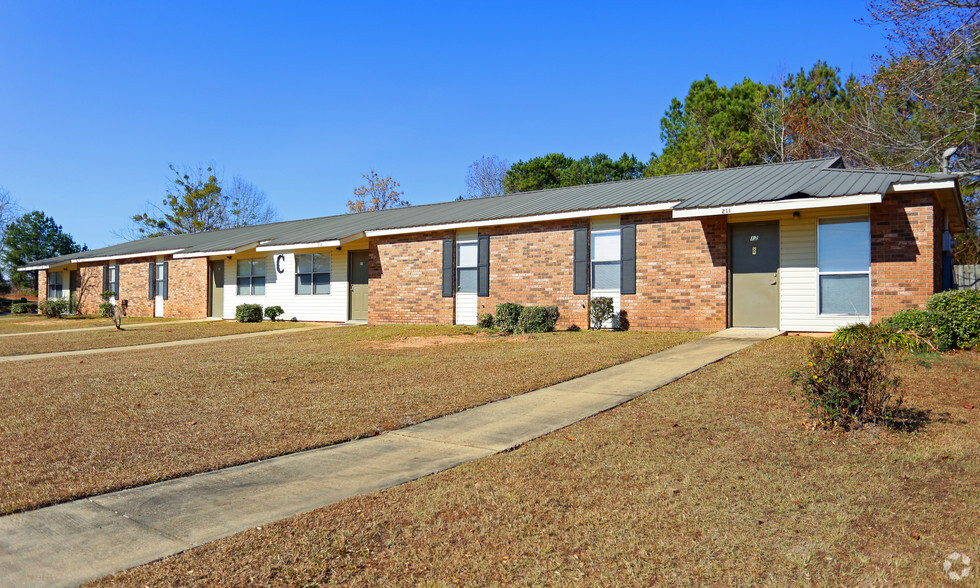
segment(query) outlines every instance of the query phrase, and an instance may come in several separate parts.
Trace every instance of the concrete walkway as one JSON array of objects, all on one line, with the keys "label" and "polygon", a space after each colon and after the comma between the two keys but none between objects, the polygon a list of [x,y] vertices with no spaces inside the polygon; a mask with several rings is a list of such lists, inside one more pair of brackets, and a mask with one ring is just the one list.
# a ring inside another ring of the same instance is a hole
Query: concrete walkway
[{"label": "concrete walkway", "polygon": [[331,323],[300,327],[226,335],[221,335],[192,339],[185,339],[172,341],[125,346],[68,351],[52,352],[6,356],[0,356],[0,363],[15,362],[106,353],[128,352],[209,343],[274,335],[286,333],[295,333],[319,329],[348,326],[342,323]]},{"label": "concrete walkway", "polygon": [[[115,325],[105,325],[103,326],[85,327],[50,330],[33,331],[18,333],[8,333],[0,334],[0,338],[9,337],[19,337],[28,336],[91,331],[104,330],[115,330]],[[123,329],[128,330],[135,328],[141,328],[164,325],[170,325],[222,320],[217,318],[207,318],[203,319],[190,319],[140,322],[134,323],[123,322]]]},{"label": "concrete walkway", "polygon": [[638,397],[751,345],[779,334],[776,330],[732,329],[560,384],[446,416],[383,435],[103,495],[0,518],[0,585],[71,586],[174,554],[235,533],[302,513],[357,495],[395,486],[460,464],[503,451]]}]

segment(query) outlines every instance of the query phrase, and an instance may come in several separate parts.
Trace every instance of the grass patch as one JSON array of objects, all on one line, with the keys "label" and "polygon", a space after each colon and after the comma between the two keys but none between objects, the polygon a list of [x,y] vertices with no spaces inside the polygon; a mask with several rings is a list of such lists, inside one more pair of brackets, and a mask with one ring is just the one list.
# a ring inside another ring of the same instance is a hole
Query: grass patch
[{"label": "grass patch", "polygon": [[906,403],[927,415],[928,422],[914,434],[871,428],[852,433],[808,430],[805,407],[789,396],[789,371],[804,355],[808,339],[784,337],[757,345],[639,399],[508,452],[395,488],[359,497],[219,541],[97,582],[101,585],[214,584],[227,585],[500,585],[677,585],[937,585],[943,582],[942,560],[953,551],[980,558],[980,401],[980,352],[945,354],[927,369],[912,359],[897,366],[906,386]]},{"label": "grass patch", "polygon": [[[54,319],[34,314],[13,314],[0,317],[0,334],[23,334],[56,330],[114,326],[112,319],[86,316],[71,316]],[[128,325],[157,322],[164,323],[173,321],[177,319],[136,317],[130,318],[126,317],[123,322],[123,329]]]},{"label": "grass patch", "polygon": [[[696,338],[697,334],[563,332],[520,337],[490,337],[465,327],[350,327],[280,334],[276,337],[214,342],[203,354],[200,347],[135,350],[130,353],[0,364],[4,390],[0,396],[0,510],[6,513],[375,434],[558,382]],[[453,344],[439,343],[447,335]]]}]

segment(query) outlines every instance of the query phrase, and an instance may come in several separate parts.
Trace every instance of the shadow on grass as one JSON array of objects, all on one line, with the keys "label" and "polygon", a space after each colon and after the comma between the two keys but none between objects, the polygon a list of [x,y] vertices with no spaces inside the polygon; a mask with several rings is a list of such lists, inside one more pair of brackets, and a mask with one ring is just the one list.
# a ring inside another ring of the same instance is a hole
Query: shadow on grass
[{"label": "shadow on grass", "polygon": [[945,412],[934,413],[931,409],[924,410],[908,407],[895,409],[891,411],[886,422],[888,428],[906,432],[917,432],[923,429],[931,423],[947,423],[951,421],[952,417],[951,413]]}]

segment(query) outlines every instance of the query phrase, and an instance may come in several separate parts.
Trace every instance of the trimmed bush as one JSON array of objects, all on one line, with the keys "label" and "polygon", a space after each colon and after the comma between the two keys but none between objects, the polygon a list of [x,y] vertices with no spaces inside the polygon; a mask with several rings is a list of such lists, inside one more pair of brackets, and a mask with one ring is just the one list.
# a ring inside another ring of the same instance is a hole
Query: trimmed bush
[{"label": "trimmed bush", "polygon": [[527,306],[522,309],[515,332],[524,333],[540,333],[553,331],[557,320],[557,307],[535,306]]},{"label": "trimmed bush", "polygon": [[114,305],[108,301],[100,303],[98,312],[99,316],[105,318],[109,318],[113,317],[114,313]]},{"label": "trimmed bush", "polygon": [[828,424],[841,426],[848,429],[855,428],[867,423],[886,421],[893,410],[901,406],[901,395],[893,405],[892,400],[899,392],[900,379],[891,377],[891,362],[884,347],[865,339],[855,339],[843,344],[831,342],[815,342],[811,347],[806,362],[791,373],[792,382],[799,387],[804,401],[808,403],[816,416]]},{"label": "trimmed bush", "polygon": [[272,321],[276,321],[278,317],[285,313],[281,306],[275,305],[277,306],[270,306],[265,309],[264,315]]},{"label": "trimmed bush", "polygon": [[37,307],[34,303],[24,302],[14,303],[11,306],[11,312],[14,314],[31,314],[37,312]]},{"label": "trimmed bush", "polygon": [[518,327],[518,323],[523,307],[522,305],[515,303],[502,303],[497,305],[494,325],[496,328],[504,331],[515,332]]},{"label": "trimmed bush", "polygon": [[235,317],[237,321],[243,323],[258,322],[262,322],[263,318],[263,310],[261,305],[257,304],[241,304],[236,307]]},{"label": "trimmed bush", "polygon": [[927,301],[927,309],[933,313],[934,319],[933,339],[940,349],[968,349],[980,347],[980,290],[959,290],[935,294]]},{"label": "trimmed bush", "polygon": [[595,297],[590,300],[589,309],[590,324],[592,329],[597,330],[602,329],[604,324],[614,316],[614,310],[613,299],[610,297]]},{"label": "trimmed bush", "polygon": [[481,328],[488,329],[492,329],[494,326],[494,316],[490,313],[481,313],[478,318],[477,325]]},{"label": "trimmed bush", "polygon": [[64,298],[60,298],[56,299],[50,299],[42,301],[38,306],[40,312],[50,318],[59,318],[63,315],[68,313],[69,309],[69,300]]}]

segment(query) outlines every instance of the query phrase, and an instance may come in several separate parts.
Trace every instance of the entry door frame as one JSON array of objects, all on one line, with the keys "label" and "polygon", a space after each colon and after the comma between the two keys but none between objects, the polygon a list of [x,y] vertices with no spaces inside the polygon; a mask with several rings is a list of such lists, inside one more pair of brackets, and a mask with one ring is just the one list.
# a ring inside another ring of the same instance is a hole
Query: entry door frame
[{"label": "entry door frame", "polygon": [[[347,262],[347,320],[367,320],[367,318],[361,319],[355,319],[353,316],[353,298],[355,284],[353,280],[354,272],[354,261],[355,255],[364,255],[366,262],[370,263],[370,254],[368,249],[361,250],[352,250],[348,251]],[[365,309],[366,314],[369,309]],[[365,282],[365,286],[369,282]]]},{"label": "entry door frame", "polygon": [[[213,260],[209,261],[208,272],[209,283],[208,300],[208,314],[209,318],[223,318],[224,284],[225,262],[224,258],[219,260]],[[220,281],[216,279],[215,267],[220,267]],[[217,290],[221,290],[221,297],[220,304],[216,304],[218,301],[216,295]]]},{"label": "entry door frame", "polygon": [[727,318],[729,327],[734,327],[734,308],[737,294],[734,285],[734,249],[734,227],[752,225],[771,225],[775,227],[776,265],[774,281],[776,290],[775,318],[777,323],[770,328],[778,328],[780,324],[780,301],[781,291],[779,271],[781,262],[781,252],[780,247],[781,243],[780,222],[777,218],[776,220],[756,221],[729,222],[727,226],[728,240],[728,266],[727,271],[728,291]]}]

